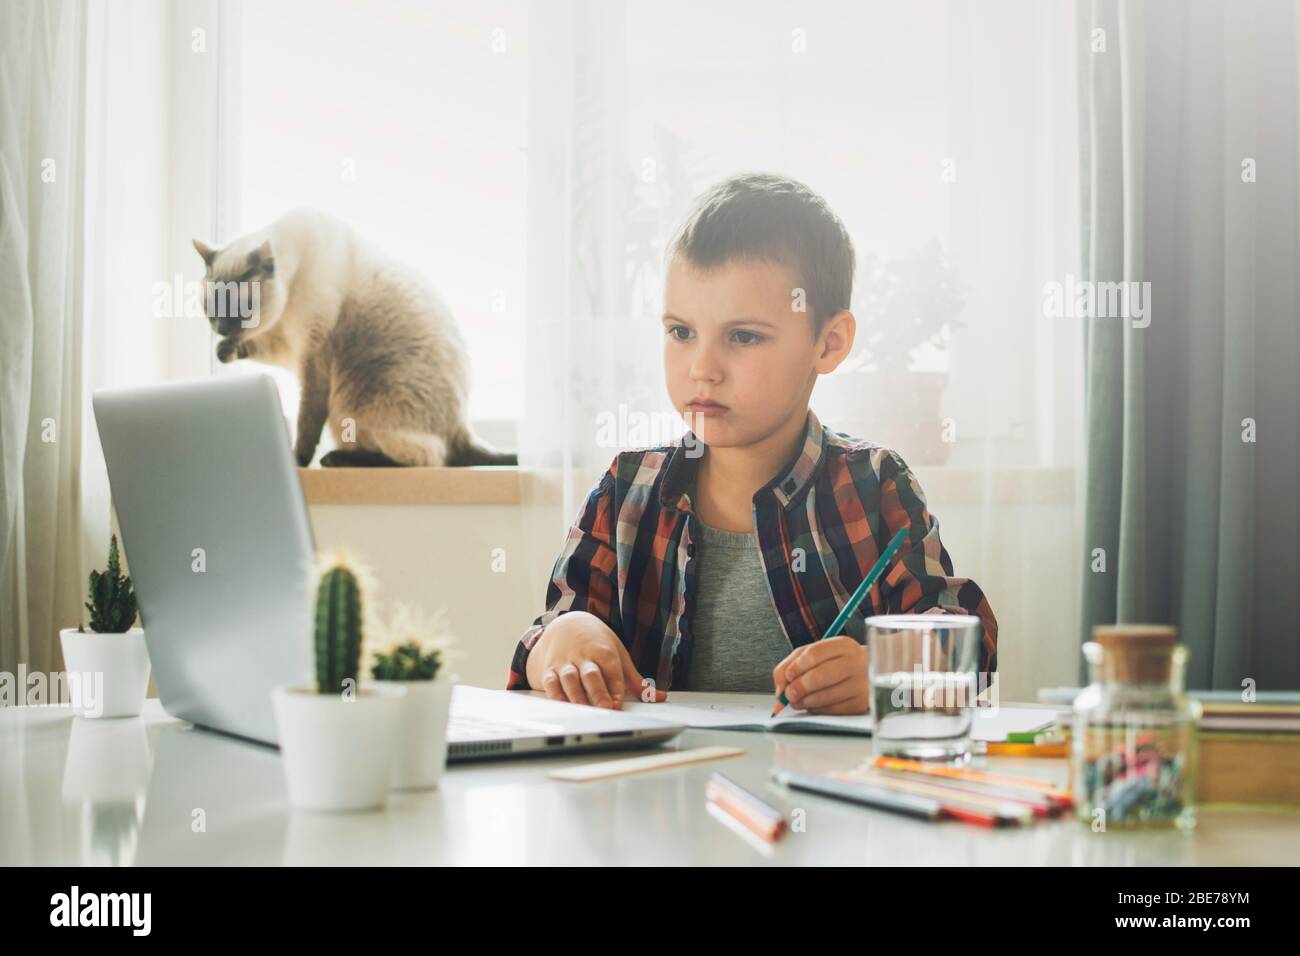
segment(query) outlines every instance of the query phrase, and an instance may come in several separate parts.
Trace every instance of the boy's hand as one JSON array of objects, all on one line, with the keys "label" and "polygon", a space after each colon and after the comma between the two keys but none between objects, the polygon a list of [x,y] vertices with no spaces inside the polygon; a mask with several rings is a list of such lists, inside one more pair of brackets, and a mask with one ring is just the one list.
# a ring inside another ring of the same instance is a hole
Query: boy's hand
[{"label": "boy's hand", "polygon": [[[584,611],[570,611],[558,617],[546,627],[540,640],[529,653],[526,676],[531,687],[542,690],[552,699],[621,710],[625,693],[649,701],[649,696],[624,644],[608,626],[596,616]],[[667,697],[666,692],[655,689],[653,701],[663,702]]]},{"label": "boy's hand", "polygon": [[864,714],[869,712],[871,700],[868,667],[868,648],[847,635],[810,643],[796,649],[773,669],[776,696],[784,692],[791,706],[817,714],[838,715]]}]

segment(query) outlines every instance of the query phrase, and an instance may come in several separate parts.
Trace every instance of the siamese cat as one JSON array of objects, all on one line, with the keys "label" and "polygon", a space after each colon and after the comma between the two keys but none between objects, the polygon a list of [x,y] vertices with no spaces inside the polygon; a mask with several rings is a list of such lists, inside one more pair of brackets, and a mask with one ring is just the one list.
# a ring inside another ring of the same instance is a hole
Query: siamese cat
[{"label": "siamese cat", "polygon": [[321,466],[448,466],[517,464],[517,455],[489,447],[472,434],[465,418],[471,369],[461,333],[449,308],[417,272],[375,249],[344,222],[313,208],[289,211],[265,229],[238,238],[217,250],[196,239],[193,244],[205,263],[206,310],[209,323],[220,338],[215,353],[222,363],[246,358],[286,368],[300,376],[301,398],[294,452],[303,468],[312,461],[327,421],[337,448],[322,457]]}]

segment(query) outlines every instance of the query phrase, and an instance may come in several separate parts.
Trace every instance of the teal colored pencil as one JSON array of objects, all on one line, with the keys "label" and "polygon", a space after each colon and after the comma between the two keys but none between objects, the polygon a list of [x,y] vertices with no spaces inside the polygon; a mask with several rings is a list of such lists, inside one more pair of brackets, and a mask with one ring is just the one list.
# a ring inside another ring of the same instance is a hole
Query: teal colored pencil
[{"label": "teal colored pencil", "polygon": [[[875,563],[821,639],[825,640],[838,636],[851,614],[855,612],[871,588],[887,568],[907,537],[910,529],[905,527],[898,531],[880,555]],[[783,691],[778,698],[778,703],[771,716],[775,716],[789,703]]]}]

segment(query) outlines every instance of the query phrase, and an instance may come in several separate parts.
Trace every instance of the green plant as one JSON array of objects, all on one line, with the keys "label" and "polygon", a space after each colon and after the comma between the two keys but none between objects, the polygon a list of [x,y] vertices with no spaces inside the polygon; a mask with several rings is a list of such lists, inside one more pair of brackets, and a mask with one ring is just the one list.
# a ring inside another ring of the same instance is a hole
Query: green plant
[{"label": "green plant", "polygon": [[314,641],[316,665],[317,689],[320,694],[339,693],[347,688],[346,681],[351,680],[351,689],[355,690],[360,664],[362,637],[362,588],[357,570],[341,555],[329,559],[322,571],[317,585]]},{"label": "green plant", "polygon": [[386,618],[376,621],[377,630],[382,634],[381,645],[387,648],[385,653],[372,653],[371,675],[375,680],[402,681],[435,680],[454,654],[451,637],[445,634],[444,615],[441,610],[430,618],[418,606],[398,601],[391,606]]},{"label": "green plant", "polygon": [[90,625],[92,630],[101,633],[124,633],[134,625],[139,610],[130,577],[121,574],[119,553],[116,535],[111,535],[107,570],[103,572],[92,570],[89,576],[89,601],[84,604],[90,614]]},{"label": "green plant", "polygon": [[435,679],[442,664],[440,651],[436,648],[424,653],[416,642],[411,641],[396,647],[389,653],[377,653],[371,674],[376,680],[399,681],[431,680]]}]

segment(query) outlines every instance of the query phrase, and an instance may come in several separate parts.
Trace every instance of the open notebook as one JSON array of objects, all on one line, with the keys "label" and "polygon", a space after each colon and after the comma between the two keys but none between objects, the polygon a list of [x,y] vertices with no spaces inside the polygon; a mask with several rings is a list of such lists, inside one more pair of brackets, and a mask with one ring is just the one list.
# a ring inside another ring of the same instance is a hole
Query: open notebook
[{"label": "open notebook", "polygon": [[[840,716],[815,715],[789,706],[774,718],[770,717],[776,699],[770,694],[750,694],[671,691],[667,702],[651,703],[629,700],[624,703],[624,712],[698,728],[756,731],[843,733],[869,736],[872,731],[870,715]],[[978,708],[972,731],[973,739],[987,741],[1004,741],[1009,733],[1045,730],[1051,727],[1062,710],[1058,708],[1002,707],[995,709]]]}]

